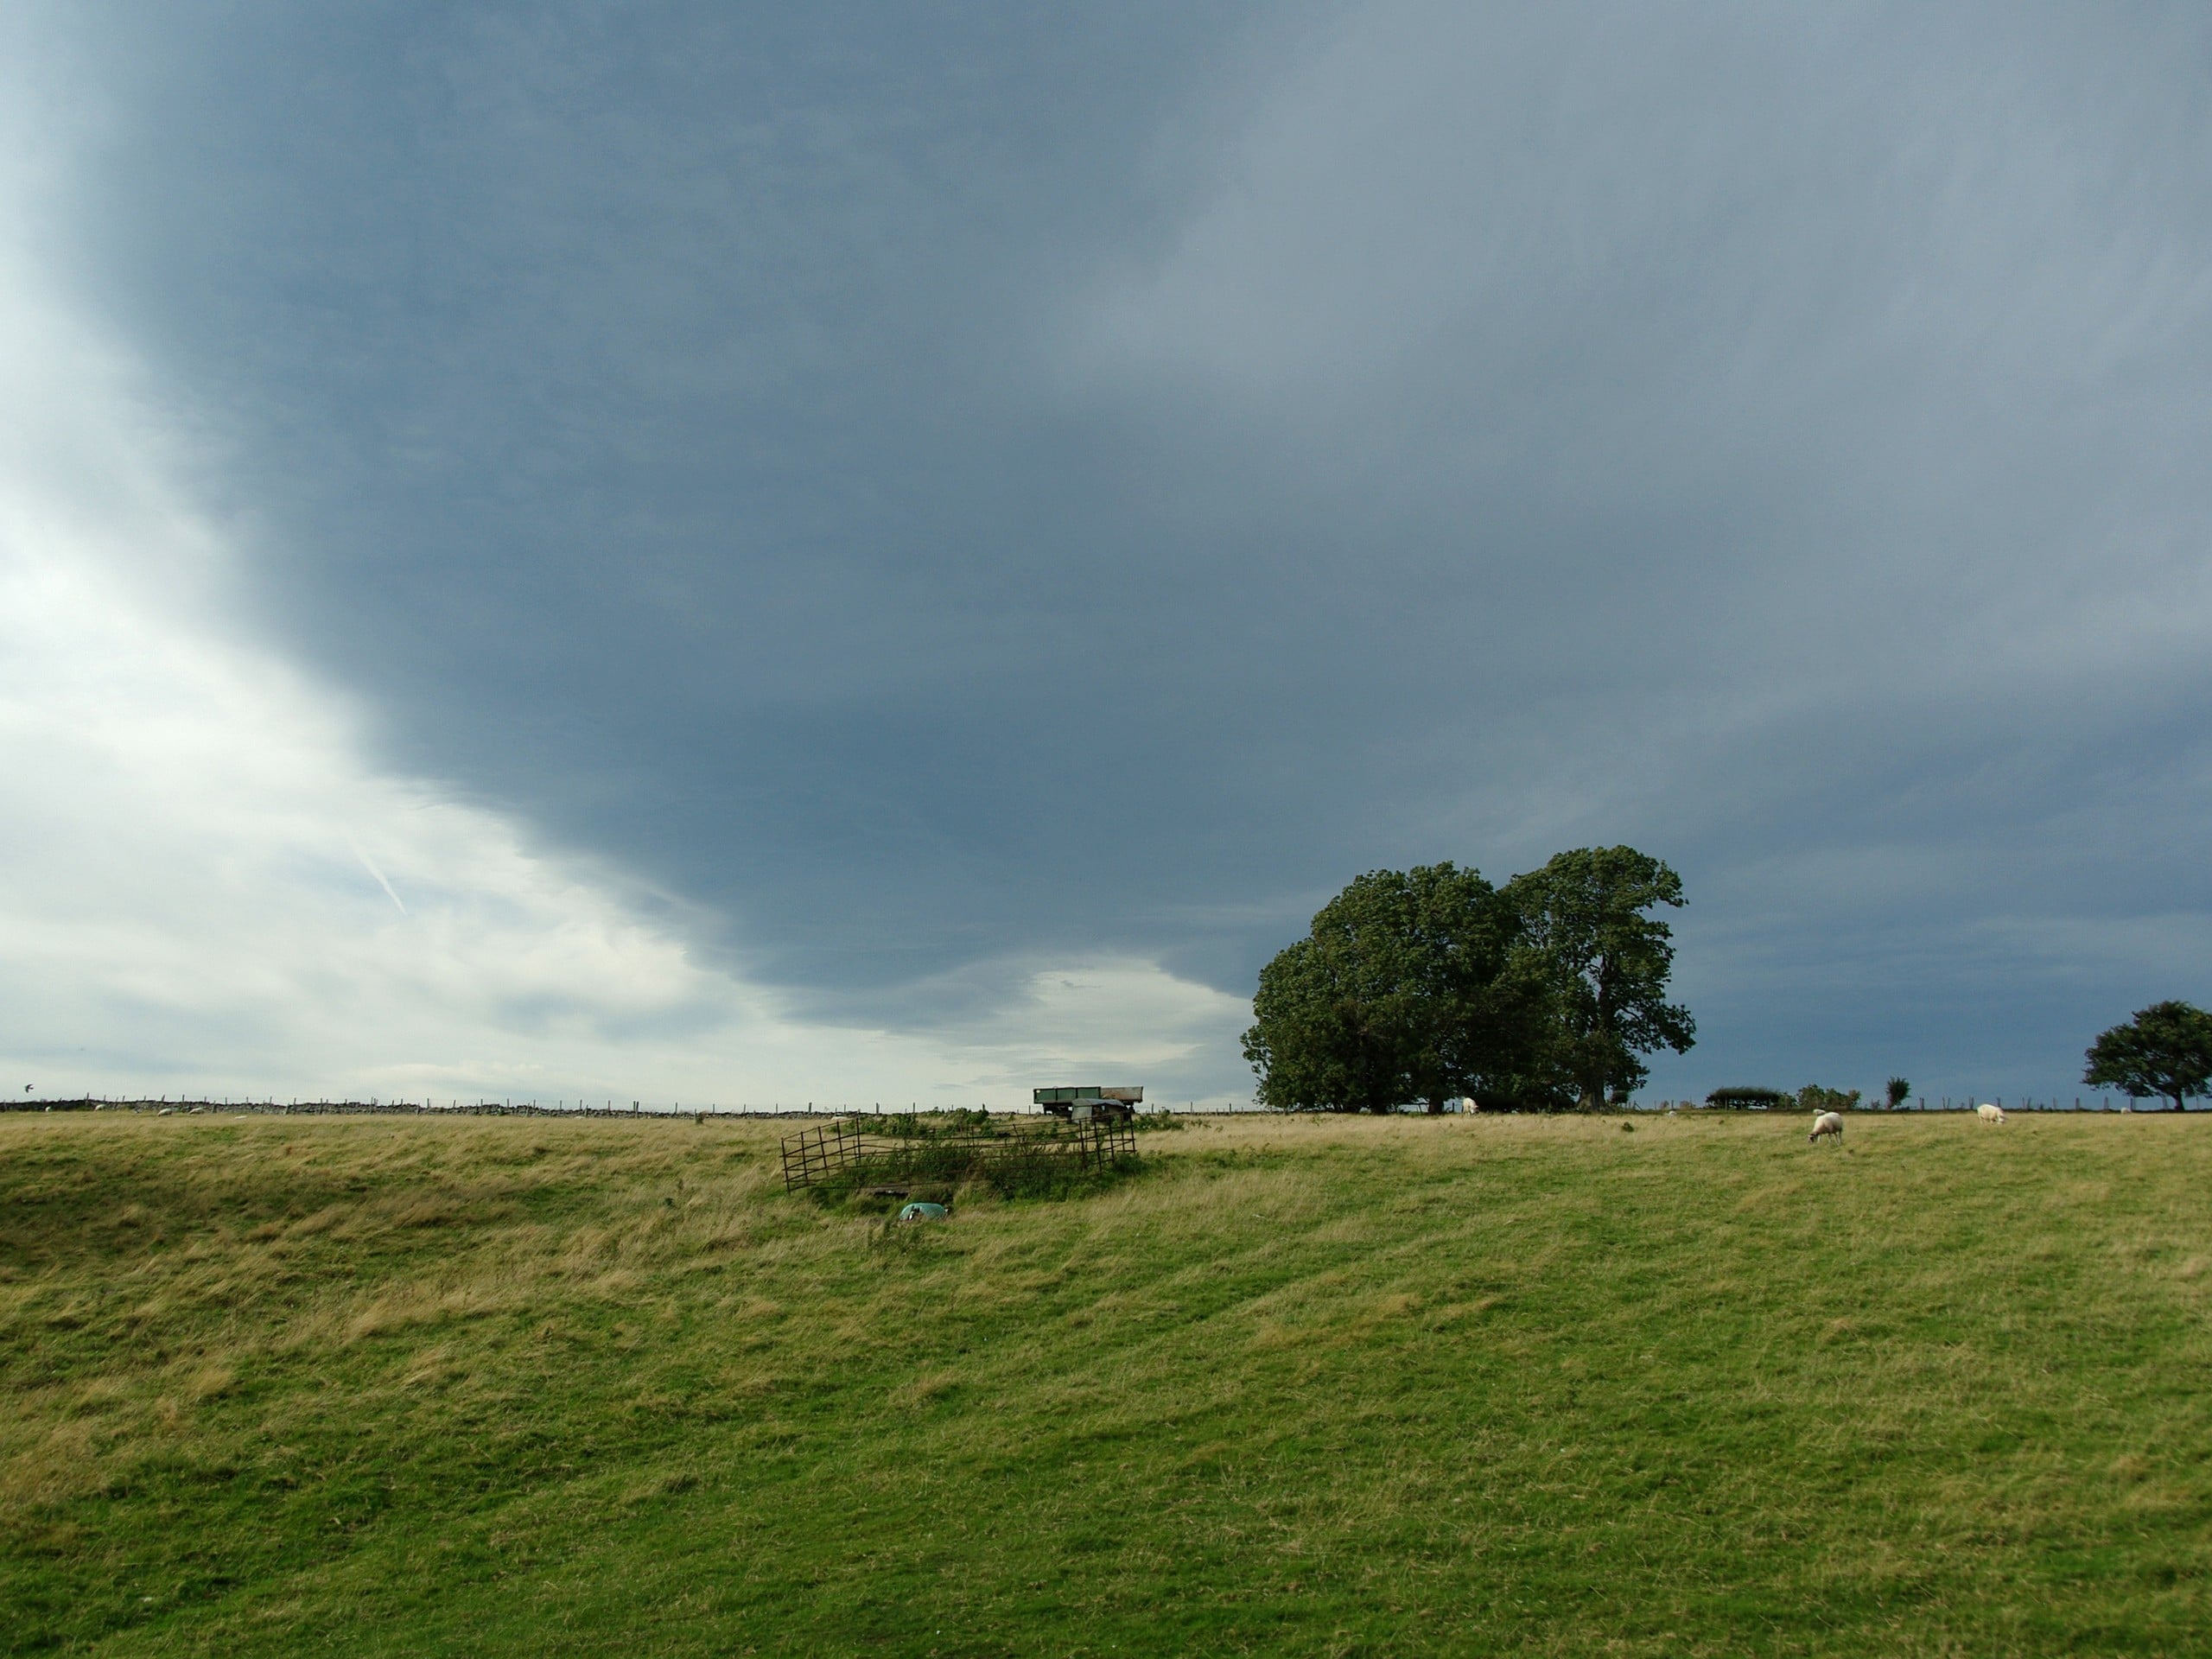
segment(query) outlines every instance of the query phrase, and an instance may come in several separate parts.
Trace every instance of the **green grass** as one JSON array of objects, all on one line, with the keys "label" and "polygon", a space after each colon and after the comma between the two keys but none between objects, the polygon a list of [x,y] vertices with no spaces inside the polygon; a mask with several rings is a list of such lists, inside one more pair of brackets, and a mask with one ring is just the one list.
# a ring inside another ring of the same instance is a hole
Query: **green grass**
[{"label": "green grass", "polygon": [[884,1246],[880,1223],[783,1195],[767,1126],[54,1116],[0,1122],[0,1643],[16,1652],[494,1654],[2203,1654],[2212,1630],[2212,1118],[1853,1119],[1847,1149],[1808,1148],[1795,1119],[1325,1121],[1234,1122],[1145,1140],[1148,1172],[1104,1195],[1065,1203],[968,1202],[953,1222]]}]

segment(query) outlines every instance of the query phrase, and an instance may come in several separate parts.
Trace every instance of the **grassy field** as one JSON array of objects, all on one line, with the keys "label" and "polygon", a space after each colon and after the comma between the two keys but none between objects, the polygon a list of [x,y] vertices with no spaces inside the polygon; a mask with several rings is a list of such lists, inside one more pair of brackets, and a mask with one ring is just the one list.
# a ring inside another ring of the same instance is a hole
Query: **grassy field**
[{"label": "grassy field", "polygon": [[1855,1118],[1845,1149],[1808,1148],[1795,1119],[1249,1120],[1146,1137],[1147,1174],[1075,1203],[963,1203],[951,1224],[893,1233],[781,1193],[772,1126],[54,1116],[0,1118],[0,1640],[10,1652],[486,1654],[2201,1654],[2212,1650],[2212,1117]]}]

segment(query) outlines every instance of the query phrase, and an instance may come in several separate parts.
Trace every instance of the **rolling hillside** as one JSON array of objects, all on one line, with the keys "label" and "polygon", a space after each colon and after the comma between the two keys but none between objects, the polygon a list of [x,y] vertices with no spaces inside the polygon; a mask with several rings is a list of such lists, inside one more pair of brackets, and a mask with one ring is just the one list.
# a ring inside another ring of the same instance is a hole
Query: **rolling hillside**
[{"label": "rolling hillside", "polygon": [[2212,1118],[1853,1118],[1844,1149],[1809,1148],[1795,1118],[1217,1120],[1144,1139],[1147,1172],[1106,1194],[1067,1203],[963,1202],[948,1224],[899,1230],[783,1194],[771,1124],[168,1118],[100,1114],[0,1119],[0,1641],[8,1651],[122,1654],[1870,1654],[2202,1653],[2212,1618]]}]

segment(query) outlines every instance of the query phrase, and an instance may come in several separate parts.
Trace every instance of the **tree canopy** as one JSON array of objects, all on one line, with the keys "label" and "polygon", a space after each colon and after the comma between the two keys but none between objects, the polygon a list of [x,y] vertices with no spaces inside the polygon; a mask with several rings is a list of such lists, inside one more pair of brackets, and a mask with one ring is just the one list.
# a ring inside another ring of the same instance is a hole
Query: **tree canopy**
[{"label": "tree canopy", "polygon": [[1670,927],[1648,911],[1684,905],[1680,876],[1664,863],[1626,845],[1561,852],[1539,870],[1514,879],[1505,892],[1522,925],[1519,950],[1549,991],[1554,1061],[1586,1108],[1623,1100],[1649,1075],[1640,1057],[1662,1047],[1685,1052],[1694,1041],[1694,1024],[1687,1008],[1663,1000],[1674,955]]},{"label": "tree canopy", "polygon": [[1497,889],[1477,872],[1448,863],[1359,875],[1316,914],[1307,937],[1284,949],[1262,969],[1244,1047],[1265,1104],[1292,1109],[1381,1110],[1470,1095],[1485,1104],[1548,1108],[1622,1098],[1647,1075],[1639,1056],[1660,1046],[1686,1050],[1694,1031],[1687,1011],[1662,1001],[1673,950],[1667,925],[1641,913],[1656,905],[1681,905],[1681,880],[1664,865],[1626,847],[1570,852]]},{"label": "tree canopy", "polygon": [[1439,1109],[1445,1099],[1500,1083],[1529,1045],[1530,1021],[1515,1005],[1510,958],[1517,935],[1513,909],[1479,873],[1446,862],[1407,872],[1376,871],[1357,877],[1314,916],[1309,935],[1279,953],[1262,970],[1244,1049],[1259,1077],[1261,1100],[1281,1108],[1382,1110],[1417,1101]]},{"label": "tree canopy", "polygon": [[2164,1001],[2137,1012],[2132,1021],[2100,1033],[2086,1053],[2085,1084],[2118,1088],[2133,1098],[2164,1097],[2180,1111],[2187,1097],[2203,1096],[2212,1090],[2212,1014],[2182,1001]]}]

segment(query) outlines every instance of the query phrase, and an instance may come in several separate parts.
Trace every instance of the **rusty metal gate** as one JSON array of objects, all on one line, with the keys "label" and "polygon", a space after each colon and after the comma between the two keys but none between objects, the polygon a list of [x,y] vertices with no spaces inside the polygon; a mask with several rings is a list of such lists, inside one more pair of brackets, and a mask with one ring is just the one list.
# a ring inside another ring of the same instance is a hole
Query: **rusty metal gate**
[{"label": "rusty metal gate", "polygon": [[842,1186],[916,1179],[957,1181],[974,1174],[1096,1173],[1137,1156],[1135,1134],[1127,1122],[1071,1123],[1055,1119],[1010,1121],[1005,1125],[926,1133],[892,1133],[877,1126],[881,1120],[845,1119],[787,1136],[782,1141],[782,1166],[788,1192],[818,1185]]}]

